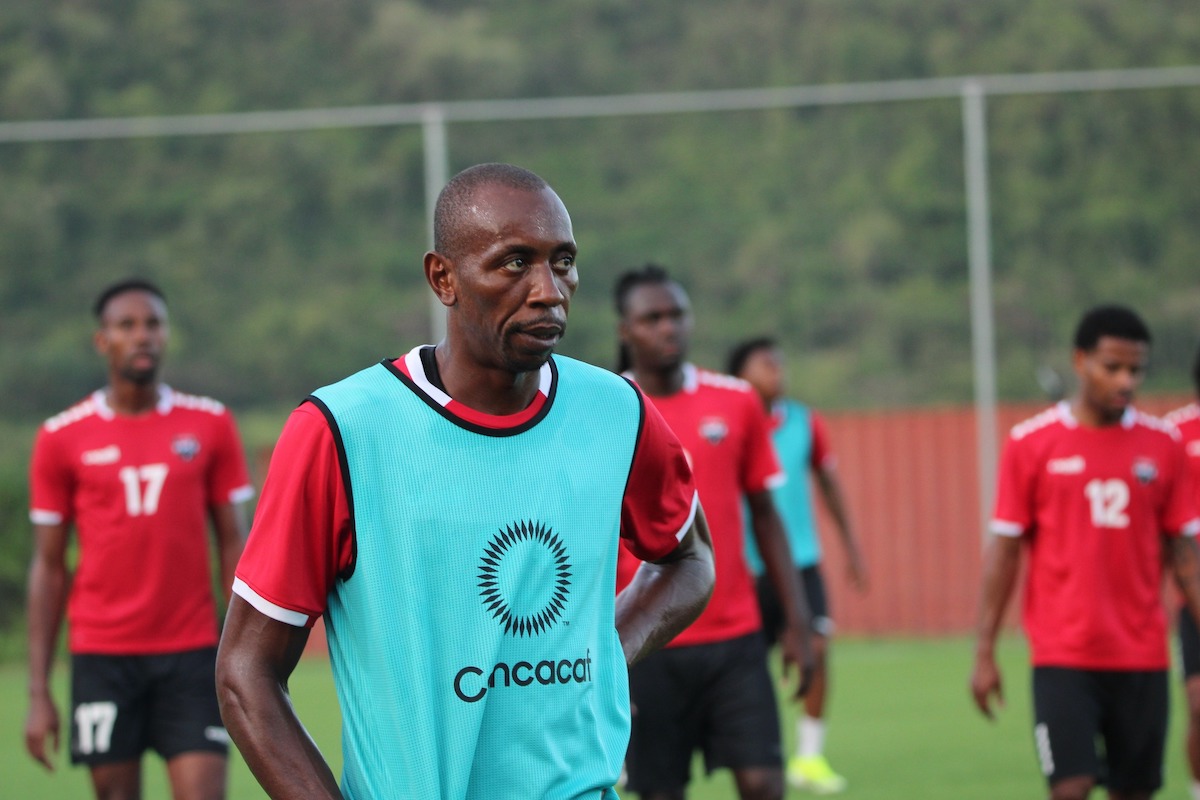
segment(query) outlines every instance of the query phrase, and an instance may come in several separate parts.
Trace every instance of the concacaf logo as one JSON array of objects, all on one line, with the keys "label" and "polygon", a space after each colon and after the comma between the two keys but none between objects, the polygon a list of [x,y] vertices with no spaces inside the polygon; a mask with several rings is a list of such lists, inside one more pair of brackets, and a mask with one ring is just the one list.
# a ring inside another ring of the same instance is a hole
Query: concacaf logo
[{"label": "concacaf logo", "polygon": [[521,637],[539,635],[555,624],[563,615],[570,590],[572,572],[566,549],[561,539],[546,525],[528,520],[511,524],[494,535],[484,551],[478,576],[480,593],[484,605],[503,626],[505,633]]}]

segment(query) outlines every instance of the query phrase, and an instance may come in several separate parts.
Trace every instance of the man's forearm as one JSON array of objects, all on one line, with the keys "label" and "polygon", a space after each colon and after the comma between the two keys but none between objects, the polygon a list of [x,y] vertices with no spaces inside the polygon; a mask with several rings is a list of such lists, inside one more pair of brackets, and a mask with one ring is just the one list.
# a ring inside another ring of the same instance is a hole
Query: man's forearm
[{"label": "man's forearm", "polygon": [[27,600],[29,687],[30,694],[49,693],[48,681],[54,658],[55,646],[63,616],[67,580],[65,569],[53,569],[36,560],[31,567]]},{"label": "man's forearm", "polygon": [[663,563],[645,563],[639,568],[630,584],[617,596],[615,609],[615,620],[627,663],[631,665],[671,641],[699,616],[711,596],[715,575],[711,541],[703,511],[698,508],[693,528],[685,537],[673,558]]},{"label": "man's forearm", "polygon": [[1200,625],[1200,551],[1193,537],[1177,536],[1166,539],[1173,574],[1186,606],[1193,617]]},{"label": "man's forearm", "polygon": [[231,737],[258,781],[273,800],[341,799],[341,794],[331,770],[296,714],[287,691],[286,682],[297,662],[307,639],[307,631],[269,620],[236,595],[231,602],[217,657],[217,694],[222,716]]},{"label": "man's forearm", "polygon": [[988,545],[984,560],[983,579],[979,611],[976,628],[976,653],[990,656],[994,650],[995,641],[1018,576],[1020,559],[1020,541],[1012,537],[994,536]]}]

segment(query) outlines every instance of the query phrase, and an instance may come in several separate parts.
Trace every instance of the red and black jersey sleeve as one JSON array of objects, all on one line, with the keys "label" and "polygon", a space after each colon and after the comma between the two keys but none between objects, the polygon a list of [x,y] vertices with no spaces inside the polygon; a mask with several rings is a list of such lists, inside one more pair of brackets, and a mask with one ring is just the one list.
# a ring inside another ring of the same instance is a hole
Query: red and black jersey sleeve
[{"label": "red and black jersey sleeve", "polygon": [[694,479],[682,446],[661,415],[639,391],[643,420],[622,505],[621,534],[629,551],[643,561],[656,561],[671,553],[691,526],[697,503]]}]

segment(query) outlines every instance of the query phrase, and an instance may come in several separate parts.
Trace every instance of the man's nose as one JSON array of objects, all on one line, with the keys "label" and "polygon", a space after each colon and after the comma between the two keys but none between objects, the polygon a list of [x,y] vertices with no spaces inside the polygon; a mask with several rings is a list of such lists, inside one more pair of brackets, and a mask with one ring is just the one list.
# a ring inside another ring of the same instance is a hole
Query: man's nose
[{"label": "man's nose", "polygon": [[567,298],[567,293],[561,277],[554,270],[547,261],[536,265],[532,269],[531,279],[532,283],[529,295],[529,301],[534,304],[543,305],[561,305]]}]

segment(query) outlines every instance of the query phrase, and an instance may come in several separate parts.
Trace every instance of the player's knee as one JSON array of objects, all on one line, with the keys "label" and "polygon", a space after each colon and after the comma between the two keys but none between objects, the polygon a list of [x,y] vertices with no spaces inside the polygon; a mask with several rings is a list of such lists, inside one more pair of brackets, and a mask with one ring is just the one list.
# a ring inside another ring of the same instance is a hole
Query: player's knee
[{"label": "player's knee", "polygon": [[1095,784],[1094,778],[1090,776],[1076,776],[1055,782],[1051,787],[1050,800],[1087,800]]},{"label": "player's knee", "polygon": [[784,783],[782,770],[762,768],[735,770],[734,775],[740,800],[783,800],[784,794]]}]

